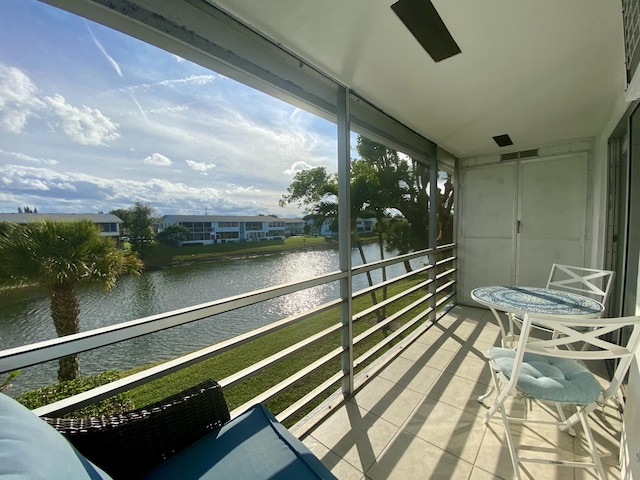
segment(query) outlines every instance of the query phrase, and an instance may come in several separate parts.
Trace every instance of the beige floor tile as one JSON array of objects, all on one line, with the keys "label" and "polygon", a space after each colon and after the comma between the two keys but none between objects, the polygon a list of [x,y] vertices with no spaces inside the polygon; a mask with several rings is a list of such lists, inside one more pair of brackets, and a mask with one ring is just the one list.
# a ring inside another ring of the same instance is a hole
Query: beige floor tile
[{"label": "beige floor tile", "polygon": [[404,430],[419,437],[440,448],[471,463],[475,462],[485,431],[485,426],[482,418],[473,415],[444,403],[423,403],[412,414]]},{"label": "beige floor tile", "polygon": [[496,345],[501,343],[502,335],[499,328],[497,326],[490,324],[476,325],[471,331],[468,337],[468,342],[473,343],[480,342],[484,344]]},{"label": "beige floor tile", "polygon": [[484,405],[480,404],[477,400],[479,396],[487,393],[487,385],[478,383],[461,377],[443,373],[434,384],[427,397],[430,402],[444,402],[457,408],[465,410],[473,415],[484,416],[488,408]]},{"label": "beige floor tile", "polygon": [[310,433],[316,440],[335,453],[352,466],[365,473],[391,440],[398,433],[398,427],[387,421],[349,401],[347,402]]},{"label": "beige floor tile", "polygon": [[[486,432],[475,465],[485,471],[492,472],[502,478],[509,479],[514,478],[514,472],[508,448],[503,436],[502,430],[498,427],[491,426]],[[574,473],[572,468],[558,466],[550,464],[528,464],[520,470],[523,479],[565,480],[572,479]],[[573,452],[550,446],[545,446],[534,451],[527,449],[525,455],[531,458],[546,458],[569,461],[574,460]],[[517,435],[514,440],[520,444]]]},{"label": "beige floor tile", "polygon": [[378,376],[372,380],[361,390],[353,401],[362,408],[386,420],[399,427],[403,425],[411,413],[419,404],[424,397],[423,395],[410,389],[405,388],[382,377]]},{"label": "beige floor tile", "polygon": [[402,433],[394,439],[372,467],[365,474],[372,480],[395,480],[416,479],[449,480],[454,479],[465,480],[469,478],[473,465],[438,448],[424,440],[407,433]]},{"label": "beige floor tile", "polygon": [[[495,392],[481,404],[476,398],[485,393],[492,382],[482,354],[500,337],[496,321],[490,311],[478,308],[456,307],[435,326],[420,337],[351,400],[341,407],[305,439],[305,444],[341,479],[351,480],[408,479],[428,479],[512,480],[514,473],[499,413],[485,427],[484,418],[495,397]],[[526,453],[530,456],[542,456],[566,460],[579,460],[588,455],[585,438],[580,426],[576,426],[577,436],[572,437],[555,426],[534,424],[526,426],[512,425],[516,444],[536,447]],[[591,414],[590,423],[610,480],[620,480],[618,459],[621,417],[613,403],[606,407],[604,418],[599,410]],[[522,479],[594,480],[596,472],[559,466],[528,464],[522,474]],[[557,416],[555,406],[535,403],[532,410],[528,410],[528,403],[519,398],[509,398],[506,403],[507,412],[521,417],[526,410],[530,419],[551,419]]]},{"label": "beige floor tile", "polygon": [[441,374],[441,370],[428,365],[422,365],[402,357],[398,357],[380,373],[381,377],[396,383],[401,386],[415,391],[421,394],[425,394]]},{"label": "beige floor tile", "polygon": [[311,451],[315,456],[319,458],[324,465],[340,480],[362,480],[364,476],[363,472],[359,470],[345,461],[339,456],[330,450],[313,436],[308,436],[302,441]]},{"label": "beige floor tile", "polygon": [[404,351],[401,355],[402,357],[415,362],[421,365],[430,365],[442,370],[456,355],[456,350],[438,348],[436,344],[428,345],[421,343],[415,342]]},{"label": "beige floor tile", "polygon": [[[425,346],[437,349],[450,350],[448,351],[457,352],[466,342],[466,338],[462,338],[454,334],[449,333],[442,327],[436,324],[429,329],[429,330],[419,337],[413,345],[422,345],[421,349],[413,349],[420,352],[418,358],[426,350]],[[411,358],[411,354],[407,354],[406,357],[414,360],[417,358]]]},{"label": "beige floor tile", "polygon": [[445,372],[451,375],[457,375],[467,379],[487,385],[492,385],[491,374],[487,362],[482,355],[482,352],[475,348],[465,348],[460,350],[452,361],[446,367]]},{"label": "beige floor tile", "polygon": [[505,480],[505,478],[499,476],[494,473],[487,472],[476,466],[474,466],[473,470],[469,479],[470,480]]},{"label": "beige floor tile", "polygon": [[[576,470],[574,474],[574,480],[598,480],[597,475],[594,470],[590,469],[586,470]],[[607,479],[608,480],[620,480],[622,475],[619,467],[610,465],[603,465]]]}]

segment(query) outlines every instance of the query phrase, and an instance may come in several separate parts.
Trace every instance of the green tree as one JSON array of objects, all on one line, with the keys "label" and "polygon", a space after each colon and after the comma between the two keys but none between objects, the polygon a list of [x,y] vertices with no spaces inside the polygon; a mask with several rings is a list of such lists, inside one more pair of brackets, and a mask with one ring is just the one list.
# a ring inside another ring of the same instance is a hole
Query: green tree
[{"label": "green tree", "polygon": [[116,209],[108,212],[115,215],[124,222],[120,225],[120,236],[129,236],[130,232],[129,230],[131,222],[131,209]]},{"label": "green tree", "polygon": [[[304,206],[306,211],[313,219],[315,228],[319,228],[324,222],[328,222],[329,226],[335,229],[337,224],[338,214],[338,188],[336,175],[328,175],[323,167],[317,167],[313,169],[297,172],[287,190],[280,200],[280,206],[290,203],[296,203],[300,206]],[[350,188],[351,192],[351,230],[353,234],[354,242],[363,262],[367,263],[361,240],[356,226],[357,218],[370,216],[370,210],[372,206],[371,198],[375,188],[369,184],[369,180],[367,176],[369,168],[365,163],[355,161],[351,163],[352,175]],[[372,277],[370,272],[366,272],[368,284],[373,285]],[[376,314],[378,321],[383,320],[383,314],[377,309]],[[375,291],[370,292],[373,304],[377,303]]]},{"label": "green tree", "polygon": [[160,243],[166,245],[173,246],[177,247],[181,245],[181,242],[187,240],[191,232],[189,229],[182,225],[178,224],[173,224],[168,226],[156,235],[156,240]]},{"label": "green tree", "polygon": [[[50,297],[50,310],[57,335],[61,337],[79,332],[79,316],[80,308],[76,290],[79,284],[92,282],[102,284],[107,291],[114,286],[119,275],[123,273],[139,274],[142,268],[142,262],[135,256],[118,249],[112,239],[100,235],[100,229],[89,220],[82,220],[78,222],[57,222],[45,220],[24,225],[12,224],[10,229],[0,236],[0,283],[7,285],[38,284],[46,288]],[[59,359],[58,380],[63,381],[77,378],[79,373],[77,357],[73,355]]]},{"label": "green tree", "polygon": [[128,233],[131,249],[142,257],[152,248],[152,243],[154,238],[153,225],[155,218],[156,212],[150,204],[136,201],[134,205],[128,209],[124,209],[112,210],[111,213],[119,217],[123,222],[122,228]]}]

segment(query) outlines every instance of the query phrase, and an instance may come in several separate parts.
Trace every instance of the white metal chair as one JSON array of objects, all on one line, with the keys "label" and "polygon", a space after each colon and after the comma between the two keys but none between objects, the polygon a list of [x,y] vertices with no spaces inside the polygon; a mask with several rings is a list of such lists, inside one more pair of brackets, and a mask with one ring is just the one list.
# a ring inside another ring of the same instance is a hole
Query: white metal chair
[{"label": "white metal chair", "polygon": [[[496,412],[500,412],[516,478],[520,479],[520,467],[527,462],[561,464],[571,467],[594,468],[601,480],[606,478],[596,445],[588,423],[588,414],[615,395],[623,380],[638,348],[640,341],[640,316],[619,318],[581,319],[558,316],[544,318],[525,315],[519,340],[516,349],[493,347],[486,352],[497,396],[493,405],[486,414],[485,423],[489,422]],[[526,457],[519,452],[535,450],[532,446],[515,444],[510,427],[515,424],[556,424],[565,432],[578,422],[582,425],[593,461],[586,463]],[[567,418],[562,413],[556,421],[509,417],[506,411],[505,400],[514,393],[539,402],[574,406],[576,412]],[[592,373],[580,362],[586,360],[605,360],[618,358],[618,363],[611,381],[604,388]],[[544,340],[528,341],[534,323],[543,323],[558,332],[557,337]],[[609,340],[619,329],[624,329],[623,344],[619,345]],[[584,343],[588,344],[588,349],[573,348]]]},{"label": "white metal chair", "polygon": [[[610,289],[612,286],[615,273],[614,271],[558,264],[553,263],[545,288],[575,293],[591,298],[601,303],[606,307],[606,302],[608,298]],[[516,314],[508,313],[510,332],[514,332],[522,324],[522,317]],[[548,327],[543,324],[534,324],[533,327],[545,331],[549,331]],[[517,340],[517,336],[512,335],[509,341]],[[507,341],[503,339],[503,346],[510,346]]]},{"label": "white metal chair", "polygon": [[613,271],[581,267],[558,264],[553,263],[546,287],[551,289],[567,291],[577,293],[594,299],[606,306],[606,304],[615,273]]}]

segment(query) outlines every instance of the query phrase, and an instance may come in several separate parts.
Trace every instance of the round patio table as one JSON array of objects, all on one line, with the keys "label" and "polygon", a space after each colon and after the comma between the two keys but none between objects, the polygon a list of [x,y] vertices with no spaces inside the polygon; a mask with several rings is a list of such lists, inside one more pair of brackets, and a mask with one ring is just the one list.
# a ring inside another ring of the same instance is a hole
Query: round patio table
[{"label": "round patio table", "polygon": [[[555,290],[546,288],[519,286],[484,286],[472,290],[471,296],[476,302],[489,308],[495,316],[501,331],[503,346],[512,346],[515,336],[513,330],[513,315],[535,314],[546,315],[564,315],[572,317],[593,318],[599,318],[604,310],[604,305],[595,300],[576,293]],[[508,313],[509,322],[508,333],[497,311],[498,310]]]},{"label": "round patio table", "polygon": [[471,297],[480,304],[506,312],[519,314],[532,313],[547,315],[564,315],[580,317],[599,317],[604,310],[603,304],[595,300],[576,293],[568,292],[536,287],[504,286],[487,286],[474,289],[471,293]]}]

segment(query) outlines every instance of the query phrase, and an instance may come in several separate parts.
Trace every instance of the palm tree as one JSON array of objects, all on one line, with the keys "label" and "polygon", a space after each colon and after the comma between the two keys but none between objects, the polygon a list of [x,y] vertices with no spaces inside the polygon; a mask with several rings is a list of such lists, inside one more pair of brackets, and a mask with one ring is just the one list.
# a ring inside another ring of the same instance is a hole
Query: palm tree
[{"label": "palm tree", "polygon": [[[107,291],[114,286],[118,276],[123,273],[139,274],[142,268],[142,263],[136,256],[119,249],[112,239],[100,235],[100,229],[89,220],[83,220],[76,222],[58,222],[45,220],[24,225],[10,224],[9,228],[5,228],[0,235],[0,284],[9,285],[37,284],[46,288],[50,297],[50,308],[57,335],[61,337],[79,332],[79,303],[76,291],[77,284],[93,282],[102,284]],[[76,355],[59,358],[58,381],[76,379],[79,374],[78,363]]]}]

